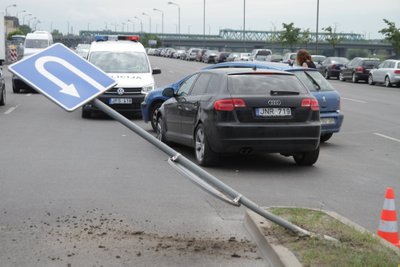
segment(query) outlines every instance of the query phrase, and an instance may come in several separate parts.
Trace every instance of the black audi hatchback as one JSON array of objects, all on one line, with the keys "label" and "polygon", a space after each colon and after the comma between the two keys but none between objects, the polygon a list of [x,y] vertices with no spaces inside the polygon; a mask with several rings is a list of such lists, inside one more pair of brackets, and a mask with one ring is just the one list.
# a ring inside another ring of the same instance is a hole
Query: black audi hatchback
[{"label": "black audi hatchback", "polygon": [[270,70],[236,69],[219,69],[203,70],[195,73],[183,82],[176,92],[171,88],[164,89],[163,94],[170,98],[164,102],[158,113],[157,126],[157,137],[164,142],[172,142],[194,147],[197,163],[203,166],[214,165],[220,156],[227,153],[280,153],[286,156],[293,156],[295,161],[299,165],[313,165],[319,157],[320,123],[318,102],[300,81],[292,73]]}]

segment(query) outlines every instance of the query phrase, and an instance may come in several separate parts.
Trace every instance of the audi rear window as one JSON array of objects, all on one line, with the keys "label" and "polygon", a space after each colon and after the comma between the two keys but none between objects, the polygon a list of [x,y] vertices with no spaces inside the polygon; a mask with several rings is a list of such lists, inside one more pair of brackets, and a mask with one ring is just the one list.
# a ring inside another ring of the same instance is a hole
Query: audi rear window
[{"label": "audi rear window", "polygon": [[278,91],[297,92],[300,94],[306,94],[309,92],[307,90],[299,80],[296,76],[291,75],[273,74],[237,74],[233,75],[228,75],[228,88],[229,92],[233,95],[241,94],[252,95],[270,95],[271,91]]}]

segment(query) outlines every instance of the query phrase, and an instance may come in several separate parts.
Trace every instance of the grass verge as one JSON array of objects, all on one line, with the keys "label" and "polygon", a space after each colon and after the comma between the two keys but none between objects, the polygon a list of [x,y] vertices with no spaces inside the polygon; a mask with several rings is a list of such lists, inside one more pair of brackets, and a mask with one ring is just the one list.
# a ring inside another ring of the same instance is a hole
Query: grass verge
[{"label": "grass verge", "polygon": [[270,208],[269,211],[297,225],[314,233],[322,235],[327,235],[336,238],[339,242],[330,241],[319,238],[312,237],[301,237],[282,227],[272,223],[269,227],[263,227],[264,234],[274,239],[280,244],[288,248],[298,259],[303,266],[392,266],[396,267],[400,266],[400,254],[395,249],[391,249],[386,246],[375,236],[368,232],[361,232],[350,226],[341,222],[322,211],[313,210],[302,208]]}]

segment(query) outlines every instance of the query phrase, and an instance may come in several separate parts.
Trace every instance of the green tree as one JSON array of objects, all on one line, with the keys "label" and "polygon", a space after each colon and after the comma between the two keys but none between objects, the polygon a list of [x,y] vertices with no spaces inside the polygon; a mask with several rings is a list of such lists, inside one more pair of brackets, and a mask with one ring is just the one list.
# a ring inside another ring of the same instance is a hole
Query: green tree
[{"label": "green tree", "polygon": [[339,36],[336,32],[336,28],[337,27],[333,28],[330,26],[322,29],[327,33],[328,37],[327,36],[326,41],[332,46],[334,53],[335,56],[336,54],[336,46],[344,39],[340,37]]},{"label": "green tree", "polygon": [[22,25],[19,27],[19,31],[20,29],[23,33],[25,35],[28,33],[32,32],[32,29],[27,25]]},{"label": "green tree", "polygon": [[293,46],[299,42],[300,38],[300,28],[298,28],[294,27],[294,23],[293,22],[288,24],[282,23],[282,25],[284,30],[281,32],[280,36],[280,40],[281,40],[283,45],[287,45],[289,46],[291,50],[293,50]]},{"label": "green tree", "polygon": [[7,40],[11,40],[11,37],[14,35],[25,35],[24,32],[18,29],[14,31],[8,33],[7,38]]},{"label": "green tree", "polygon": [[386,28],[384,28],[379,31],[379,33],[382,33],[385,37],[385,39],[389,41],[392,44],[393,48],[394,49],[397,56],[400,56],[400,29],[398,28],[396,28],[396,26],[394,22],[391,22],[385,19],[382,20],[389,26]]}]

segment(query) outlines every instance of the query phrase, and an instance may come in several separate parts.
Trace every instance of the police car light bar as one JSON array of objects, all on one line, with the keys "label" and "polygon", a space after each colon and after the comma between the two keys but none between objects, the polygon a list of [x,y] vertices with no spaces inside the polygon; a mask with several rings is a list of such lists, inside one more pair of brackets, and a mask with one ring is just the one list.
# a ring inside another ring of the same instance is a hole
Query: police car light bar
[{"label": "police car light bar", "polygon": [[121,40],[125,40],[134,41],[136,42],[140,40],[140,37],[136,35],[97,35],[95,36],[95,40],[96,42],[105,41],[109,41],[114,40],[112,41]]}]

